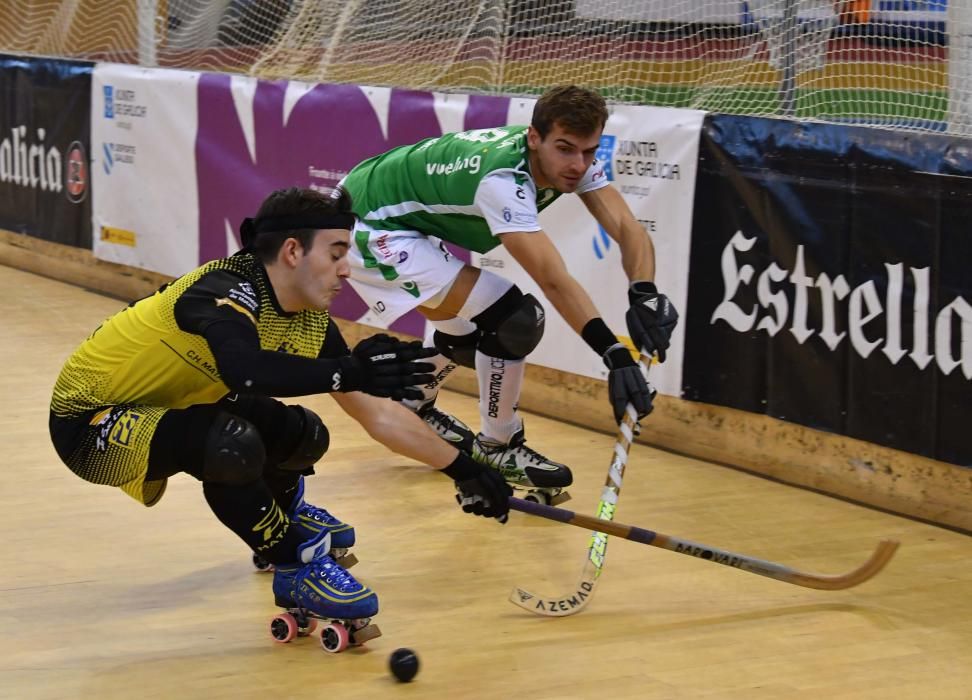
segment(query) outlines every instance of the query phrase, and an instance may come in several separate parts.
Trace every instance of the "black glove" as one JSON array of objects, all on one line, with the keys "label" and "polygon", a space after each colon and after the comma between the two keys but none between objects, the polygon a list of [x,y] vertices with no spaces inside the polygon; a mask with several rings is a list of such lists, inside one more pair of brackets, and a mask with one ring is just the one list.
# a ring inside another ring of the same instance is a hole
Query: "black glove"
[{"label": "black glove", "polygon": [[653,409],[653,400],[657,392],[647,381],[626,347],[619,343],[609,348],[602,358],[610,371],[608,376],[609,394],[616,422],[620,423],[625,413],[626,406],[631,403],[637,413],[638,420],[650,414]]},{"label": "black glove", "polygon": [[340,372],[335,374],[333,389],[341,392],[360,391],[376,396],[400,401],[404,399],[421,399],[424,393],[415,386],[431,383],[434,379],[434,364],[413,361],[431,356],[439,352],[433,348],[423,348],[421,341],[404,342],[385,334],[377,334],[359,342],[351,352],[350,356],[342,358],[340,362]]},{"label": "black glove", "polygon": [[671,302],[664,294],[658,293],[654,282],[637,281],[630,284],[628,295],[631,306],[626,314],[626,321],[630,336],[637,347],[650,354],[657,353],[659,361],[664,362],[671,335],[678,320],[678,314]]},{"label": "black glove", "polygon": [[476,462],[466,454],[460,452],[455,461],[441,472],[454,480],[457,489],[456,500],[461,506],[464,512],[486,517],[496,518],[501,524],[507,522],[509,510],[509,498],[513,493],[512,489],[497,471]]}]

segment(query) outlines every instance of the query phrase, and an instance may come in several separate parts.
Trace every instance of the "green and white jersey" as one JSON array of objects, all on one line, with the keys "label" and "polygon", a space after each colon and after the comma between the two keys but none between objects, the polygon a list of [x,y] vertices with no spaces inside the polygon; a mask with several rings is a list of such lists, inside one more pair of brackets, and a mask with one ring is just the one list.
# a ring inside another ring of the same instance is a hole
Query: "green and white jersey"
[{"label": "green and white jersey", "polygon": [[[529,169],[526,141],[527,126],[512,126],[452,133],[394,149],[358,164],[345,179],[342,185],[352,194],[355,212],[369,229],[383,231],[407,231],[436,236],[471,251],[485,253],[499,245],[498,234],[517,231],[539,231],[538,214],[562,194],[554,189],[538,189]],[[595,161],[582,178],[576,192],[580,194],[605,186],[607,182],[602,165]]]}]

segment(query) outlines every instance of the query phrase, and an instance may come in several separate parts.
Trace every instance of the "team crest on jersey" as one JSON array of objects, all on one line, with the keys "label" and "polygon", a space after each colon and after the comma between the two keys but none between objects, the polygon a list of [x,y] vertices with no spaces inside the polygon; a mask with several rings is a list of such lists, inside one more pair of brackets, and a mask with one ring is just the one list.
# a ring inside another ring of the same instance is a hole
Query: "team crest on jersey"
[{"label": "team crest on jersey", "polygon": [[259,301],[255,290],[250,282],[245,281],[241,281],[227,292],[227,297],[231,300],[243,306],[251,312],[256,312],[259,307]]},{"label": "team crest on jersey", "polygon": [[503,218],[507,223],[511,222],[512,218],[512,210],[508,207],[504,207],[502,214]]},{"label": "team crest on jersey", "polygon": [[139,423],[144,416],[139,412],[121,407],[115,407],[99,413],[91,422],[98,426],[98,435],[96,439],[96,450],[103,452],[107,449],[108,443],[127,448],[131,446],[133,435]]}]

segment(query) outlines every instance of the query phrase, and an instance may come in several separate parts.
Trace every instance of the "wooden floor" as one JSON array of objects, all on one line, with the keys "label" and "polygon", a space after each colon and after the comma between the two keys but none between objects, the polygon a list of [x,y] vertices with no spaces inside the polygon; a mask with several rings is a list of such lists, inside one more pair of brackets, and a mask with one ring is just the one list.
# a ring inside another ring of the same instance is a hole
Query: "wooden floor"
[{"label": "wooden floor", "polygon": [[[210,515],[197,482],[186,476],[174,478],[161,504],[147,510],[117,490],[83,483],[58,462],[46,433],[49,393],[60,366],[73,347],[122,302],[0,266],[0,296],[8,301],[0,326],[0,441],[3,457],[0,474],[0,698],[335,698],[812,698],[972,698],[972,538],[717,466],[636,445],[631,455],[617,520],[821,573],[838,573],[857,565],[881,537],[899,538],[903,547],[884,573],[857,589],[839,592],[807,590],[643,545],[613,539],[597,594],[586,612],[560,620],[535,617],[505,600],[513,584],[552,594],[566,592],[580,572],[588,537],[579,529],[514,513],[506,527],[460,513],[448,480],[373,443],[324,396],[306,401],[331,426],[332,448],[309,484],[309,497],[357,526],[357,575],[379,591],[382,608],[377,619],[385,635],[361,649],[326,655],[312,638],[281,646],[270,639],[267,622],[274,612],[268,575],[254,572],[244,547]],[[576,477],[570,508],[592,515],[611,454],[613,438],[530,415],[527,425],[531,446],[571,464]],[[415,683],[399,685],[387,673],[387,655],[398,646],[417,650],[422,666]],[[443,393],[441,405],[474,424],[477,406],[469,397]]]}]

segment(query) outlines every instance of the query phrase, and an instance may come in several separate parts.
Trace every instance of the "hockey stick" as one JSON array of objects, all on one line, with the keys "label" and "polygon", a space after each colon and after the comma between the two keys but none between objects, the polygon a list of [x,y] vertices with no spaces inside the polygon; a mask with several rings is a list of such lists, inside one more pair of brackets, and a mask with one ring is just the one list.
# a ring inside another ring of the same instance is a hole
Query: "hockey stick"
[{"label": "hockey stick", "polygon": [[[739,569],[751,573],[804,587],[822,590],[840,590],[854,587],[870,579],[883,570],[899,546],[899,542],[892,540],[882,540],[865,562],[852,571],[837,575],[825,575],[802,572],[777,563],[755,558],[645,529],[581,515],[565,509],[535,503],[510,497],[510,509],[600,532]],[[548,606],[558,601],[539,601],[540,605]]]},{"label": "hockey stick", "polygon": [[[520,607],[540,615],[557,617],[570,615],[581,611],[589,602],[604,565],[608,540],[607,533],[592,527],[593,531],[580,579],[572,592],[556,598],[538,596],[518,586],[511,591],[509,600]],[[637,425],[637,412],[629,403],[619,425],[613,455],[599,504],[594,522],[612,521],[621,488],[628,455]],[[651,362],[651,355],[642,353],[637,363],[646,379]],[[511,498],[511,504],[521,499]]]}]

